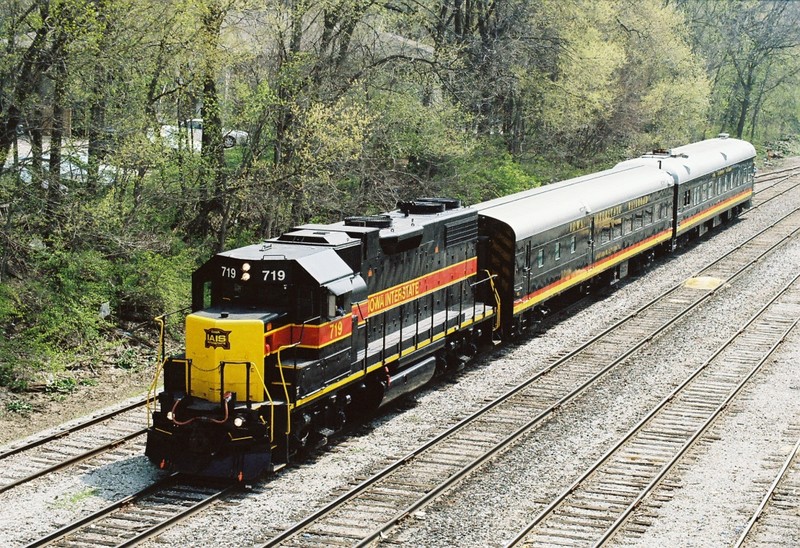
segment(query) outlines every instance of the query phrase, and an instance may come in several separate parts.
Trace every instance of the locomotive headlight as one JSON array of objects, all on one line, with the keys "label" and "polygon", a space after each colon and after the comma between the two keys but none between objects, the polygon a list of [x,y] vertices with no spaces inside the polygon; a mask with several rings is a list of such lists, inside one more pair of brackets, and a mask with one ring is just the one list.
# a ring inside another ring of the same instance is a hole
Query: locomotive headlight
[{"label": "locomotive headlight", "polygon": [[251,268],[249,263],[243,263],[241,268],[243,272],[249,272],[250,268]]},{"label": "locomotive headlight", "polygon": [[173,420],[174,416],[172,411],[170,411],[166,413],[166,418],[171,421]]},{"label": "locomotive headlight", "polygon": [[233,422],[236,427],[242,427],[245,421],[244,420],[242,417],[236,417]]},{"label": "locomotive headlight", "polygon": [[250,275],[248,272],[244,272],[241,277],[242,282],[243,281],[247,281],[250,279]]}]

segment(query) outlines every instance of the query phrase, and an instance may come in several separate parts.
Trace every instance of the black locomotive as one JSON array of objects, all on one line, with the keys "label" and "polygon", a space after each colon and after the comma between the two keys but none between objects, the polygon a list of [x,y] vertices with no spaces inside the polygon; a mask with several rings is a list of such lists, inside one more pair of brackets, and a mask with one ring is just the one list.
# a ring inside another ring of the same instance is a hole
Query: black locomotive
[{"label": "black locomotive", "polygon": [[647,264],[658,250],[673,250],[681,242],[740,214],[752,197],[755,152],[751,144],[724,136],[627,161],[612,169],[466,207],[452,199],[430,198],[398,203],[398,209],[386,214],[348,218],[332,225],[304,225],[263,243],[219,253],[192,274],[192,312],[186,318],[186,352],[162,360],[163,384],[148,432],[146,454],[158,466],[200,475],[248,480],[278,469],[298,454],[321,445],[350,419],[424,385],[438,373],[461,367],[483,342],[517,336],[547,311],[548,304],[561,294],[624,278],[630,269]]}]

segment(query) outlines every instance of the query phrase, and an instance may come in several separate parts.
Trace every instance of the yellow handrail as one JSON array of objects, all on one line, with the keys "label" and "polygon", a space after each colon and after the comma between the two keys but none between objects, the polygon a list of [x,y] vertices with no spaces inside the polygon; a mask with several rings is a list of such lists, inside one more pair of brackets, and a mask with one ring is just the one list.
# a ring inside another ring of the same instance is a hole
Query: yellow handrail
[{"label": "yellow handrail", "polygon": [[501,301],[500,297],[493,280],[494,276],[490,273],[488,269],[484,269],[484,272],[487,274],[491,289],[495,297],[496,305],[496,316],[493,328],[493,331],[497,331],[500,327],[501,321]]},{"label": "yellow handrail", "polygon": [[157,368],[152,382],[148,389],[146,403],[147,423],[147,427],[150,428],[151,424],[150,420],[151,416],[151,402],[155,401],[155,394],[158,384],[158,380],[164,365],[165,361],[161,361]]},{"label": "yellow handrail", "polygon": [[160,355],[159,364],[157,368],[152,382],[148,389],[148,395],[146,403],[147,423],[148,428],[151,426],[150,421],[151,413],[150,404],[155,398],[155,391],[157,390],[159,378],[166,362],[165,341],[165,323],[166,317],[186,311],[190,307],[185,307],[181,309],[173,312],[163,314],[154,318],[159,325],[159,349]]},{"label": "yellow handrail", "polygon": [[165,356],[164,347],[165,315],[161,315],[153,319],[159,324],[159,347],[161,355],[153,380],[148,389],[146,404],[147,426],[149,429],[151,425],[151,412],[150,403],[154,400],[155,392],[157,388],[159,379],[166,360]]},{"label": "yellow handrail", "polygon": [[287,416],[286,435],[289,435],[291,431],[290,410],[290,404],[289,400],[288,389],[283,372],[283,368],[280,357],[280,352],[285,347],[280,347],[277,351],[277,364],[281,379],[281,382],[283,387],[286,400],[286,414]]},{"label": "yellow handrail", "polygon": [[262,383],[267,399],[270,404],[270,442],[274,441],[274,407],[273,400],[266,385],[264,377],[261,374],[258,367],[253,366],[255,371]]}]

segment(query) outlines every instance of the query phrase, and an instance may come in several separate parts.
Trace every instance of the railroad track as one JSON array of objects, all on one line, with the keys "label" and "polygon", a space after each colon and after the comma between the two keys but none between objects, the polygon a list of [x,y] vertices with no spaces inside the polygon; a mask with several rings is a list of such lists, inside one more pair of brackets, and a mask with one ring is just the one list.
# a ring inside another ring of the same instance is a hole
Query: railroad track
[{"label": "railroad track", "polygon": [[110,451],[145,435],[145,419],[143,410],[147,400],[141,400],[107,411],[96,414],[85,420],[48,434],[48,435],[13,446],[0,453],[0,493],[41,477]]},{"label": "railroad track", "polygon": [[605,454],[526,526],[507,546],[603,545],[624,527],[637,508],[678,464],[748,383],[761,369],[800,320],[800,275],[798,275],[749,320],[711,356]]},{"label": "railroad track", "polygon": [[[763,186],[760,181],[756,183],[756,189],[754,195],[753,204],[748,211],[752,211],[764,205],[769,202],[786,194],[800,186],[797,176],[800,172],[800,166],[787,174],[774,178],[769,186]],[[762,188],[757,188],[760,184]]]},{"label": "railroad track", "polygon": [[531,378],[427,443],[291,527],[273,536],[264,546],[327,546],[335,543],[363,546],[382,538],[399,523],[446,492],[461,480],[550,417],[553,412],[571,400],[713,294],[717,288],[731,282],[759,260],[800,231],[800,208],[787,215],[702,270],[694,278],[713,281],[709,286],[679,284],[573,351],[557,360]]},{"label": "railroad track", "polygon": [[793,166],[766,172],[757,173],[755,176],[755,180],[756,184],[760,184],[776,180],[788,175],[795,175],[800,173],[800,166]]},{"label": "railroad track", "polygon": [[800,439],[789,452],[789,453],[750,520],[744,528],[733,547],[752,546],[776,547],[780,546],[793,547],[797,545],[795,532],[800,531],[800,515],[797,511],[800,506]]},{"label": "railroad track", "polygon": [[28,548],[47,546],[133,546],[155,536],[168,527],[183,520],[240,489],[238,484],[220,487],[205,483],[193,483],[183,476],[175,473],[134,494],[119,500],[92,514],[81,518],[42,538],[28,544]]}]

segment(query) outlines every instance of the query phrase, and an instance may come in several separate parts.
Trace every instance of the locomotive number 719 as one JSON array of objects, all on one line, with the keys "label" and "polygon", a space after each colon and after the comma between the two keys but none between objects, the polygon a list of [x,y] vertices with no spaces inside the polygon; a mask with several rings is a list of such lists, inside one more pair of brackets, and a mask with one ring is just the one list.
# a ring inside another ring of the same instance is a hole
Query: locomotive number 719
[{"label": "locomotive number 719", "polygon": [[343,334],[343,324],[341,320],[329,325],[330,333],[330,338],[333,339],[339,337]]},{"label": "locomotive number 719", "polygon": [[263,270],[262,273],[264,274],[263,281],[284,281],[286,277],[286,274],[284,270]]}]

